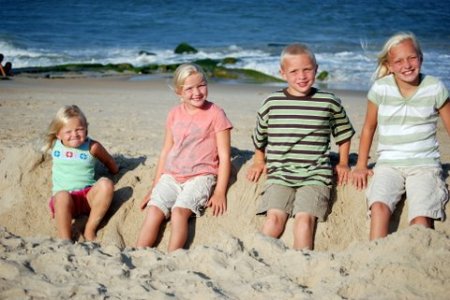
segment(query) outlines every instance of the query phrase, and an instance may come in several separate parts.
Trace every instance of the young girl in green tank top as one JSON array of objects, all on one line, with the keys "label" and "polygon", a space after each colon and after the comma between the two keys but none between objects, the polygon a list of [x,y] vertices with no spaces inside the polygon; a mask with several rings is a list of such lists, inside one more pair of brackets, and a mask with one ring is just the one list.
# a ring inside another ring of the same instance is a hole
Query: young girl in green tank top
[{"label": "young girl in green tank top", "polygon": [[95,240],[97,227],[109,208],[113,197],[114,187],[112,180],[103,177],[96,181],[94,177],[96,160],[102,162],[112,174],[118,173],[118,167],[113,158],[100,143],[91,139],[87,135],[88,122],[85,116],[78,106],[74,105],[61,107],[49,127],[46,144],[43,148],[44,152],[51,151],[52,161],[52,196],[48,205],[56,222],[59,238],[68,240],[72,239],[72,219],[83,214],[89,215],[84,232],[84,238],[89,241]]}]

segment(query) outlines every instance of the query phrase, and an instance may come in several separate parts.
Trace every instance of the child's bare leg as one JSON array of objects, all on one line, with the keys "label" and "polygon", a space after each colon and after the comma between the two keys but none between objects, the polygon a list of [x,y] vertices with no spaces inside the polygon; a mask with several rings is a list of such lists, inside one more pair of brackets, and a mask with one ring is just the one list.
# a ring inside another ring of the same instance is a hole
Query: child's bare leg
[{"label": "child's bare leg", "polygon": [[431,228],[434,229],[434,220],[430,218],[424,216],[421,216],[417,217],[412,220],[411,219],[410,225],[413,225],[418,224],[423,226],[427,228]]},{"label": "child's bare leg", "polygon": [[59,238],[67,240],[71,240],[72,236],[71,237],[72,229],[71,230],[72,222],[72,215],[73,203],[71,195],[67,191],[62,191],[57,193],[54,197],[55,215],[58,233]]},{"label": "child's bare leg", "polygon": [[294,249],[299,250],[304,249],[308,249],[313,250],[314,228],[315,230],[316,217],[307,213],[300,213],[295,214],[294,229],[294,246],[293,244]]},{"label": "child's bare leg", "polygon": [[188,234],[188,224],[189,218],[192,214],[192,211],[190,209],[178,207],[172,208],[171,223],[172,227],[171,230],[171,234],[168,248],[168,252],[170,252],[182,248],[185,244],[187,240]]},{"label": "child's bare leg", "polygon": [[158,207],[151,205],[149,207],[141,228],[136,245],[136,247],[152,247],[154,244],[158,236],[161,224],[165,220],[165,216],[163,212]]},{"label": "child's bare leg", "polygon": [[96,231],[98,226],[105,215],[111,204],[113,196],[114,190],[114,184],[110,179],[106,178],[100,178],[94,185],[88,193],[87,196],[89,204],[91,209],[87,223],[85,228],[84,235],[85,239],[89,241],[93,241],[96,237]]},{"label": "child's bare leg", "polygon": [[387,236],[389,232],[389,225],[391,214],[389,207],[385,204],[381,202],[374,202],[371,207],[371,215],[370,236],[370,240],[373,240]]},{"label": "child's bare leg", "polygon": [[268,209],[267,214],[265,222],[263,225],[261,232],[265,235],[275,238],[279,238],[283,232],[284,231],[288,215],[287,213],[281,210],[277,209]]}]

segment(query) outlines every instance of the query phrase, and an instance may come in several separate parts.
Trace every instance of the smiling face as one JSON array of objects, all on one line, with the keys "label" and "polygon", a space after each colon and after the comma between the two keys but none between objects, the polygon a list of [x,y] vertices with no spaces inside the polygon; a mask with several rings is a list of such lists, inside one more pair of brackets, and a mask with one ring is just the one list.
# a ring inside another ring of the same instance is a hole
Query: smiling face
[{"label": "smiling face", "polygon": [[314,83],[317,70],[317,66],[308,54],[296,54],[294,55],[286,55],[283,59],[280,71],[281,76],[287,81],[288,85],[288,91],[291,95],[298,96],[305,96],[309,94]]},{"label": "smiling face", "polygon": [[389,72],[393,74],[398,85],[404,84],[415,85],[419,85],[419,77],[422,61],[420,56],[412,41],[413,40],[408,39],[403,41],[396,46],[392,47],[388,54],[387,61],[387,65]]},{"label": "smiling face", "polygon": [[207,83],[201,73],[193,73],[186,78],[183,84],[179,89],[178,94],[181,98],[187,110],[191,111],[195,111],[201,108],[205,103],[207,99],[208,93]]},{"label": "smiling face", "polygon": [[57,138],[60,139],[63,144],[68,147],[76,148],[80,146],[85,142],[87,135],[87,127],[85,123],[78,117],[73,117],[68,119],[67,123],[58,131]]}]

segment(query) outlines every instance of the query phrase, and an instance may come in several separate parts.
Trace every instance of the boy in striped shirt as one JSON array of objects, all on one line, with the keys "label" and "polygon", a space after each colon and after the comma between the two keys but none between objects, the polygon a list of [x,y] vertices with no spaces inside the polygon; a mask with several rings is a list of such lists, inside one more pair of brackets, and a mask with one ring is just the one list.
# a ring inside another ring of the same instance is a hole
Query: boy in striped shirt
[{"label": "boy in striped shirt", "polygon": [[347,182],[349,171],[348,160],[351,138],[354,134],[354,130],[339,99],[333,94],[320,91],[313,87],[318,67],[314,54],[306,46],[299,44],[291,44],[282,51],[280,62],[280,73],[287,82],[288,87],[274,93],[264,100],[257,114],[257,122],[252,141],[256,147],[253,164],[248,171],[247,178],[251,181],[257,181],[264,171],[268,174],[266,184],[258,213],[266,213],[266,219],[261,233],[278,239],[282,234],[289,216],[294,217],[294,249],[313,249],[316,220],[324,221],[328,211],[333,174],[329,156],[331,134],[339,147],[339,161],[336,167],[338,185]]}]

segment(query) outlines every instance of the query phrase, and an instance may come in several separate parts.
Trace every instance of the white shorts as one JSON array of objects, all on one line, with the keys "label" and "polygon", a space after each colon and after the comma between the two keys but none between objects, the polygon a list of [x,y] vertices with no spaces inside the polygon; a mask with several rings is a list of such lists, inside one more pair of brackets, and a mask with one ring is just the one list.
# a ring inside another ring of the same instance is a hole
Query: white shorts
[{"label": "white shorts", "polygon": [[392,213],[405,193],[408,203],[408,221],[410,222],[415,218],[421,216],[433,219],[445,220],[445,214],[444,210],[448,197],[448,191],[442,178],[442,169],[438,167],[391,167],[382,165],[375,167],[373,176],[369,184],[366,194],[368,201],[369,209],[373,203],[378,202],[386,204]]},{"label": "white shorts", "polygon": [[216,175],[207,175],[197,176],[182,183],[177,182],[171,175],[163,174],[160,178],[156,186],[153,188],[151,196],[147,206],[152,205],[158,207],[165,215],[168,219],[172,208],[177,207],[190,209],[196,216],[200,216],[203,212],[207,202],[209,199],[216,183]]}]

